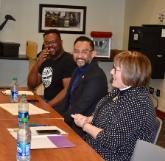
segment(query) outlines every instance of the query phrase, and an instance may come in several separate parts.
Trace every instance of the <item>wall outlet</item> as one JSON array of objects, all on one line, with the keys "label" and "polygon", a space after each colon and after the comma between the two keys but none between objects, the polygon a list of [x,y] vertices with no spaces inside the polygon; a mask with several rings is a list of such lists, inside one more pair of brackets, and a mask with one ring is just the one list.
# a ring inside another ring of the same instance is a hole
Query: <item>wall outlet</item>
[{"label": "wall outlet", "polygon": [[156,96],[159,97],[160,97],[160,90],[158,88],[156,91]]},{"label": "wall outlet", "polygon": [[150,94],[154,94],[154,88],[153,87],[149,87],[149,90]]}]

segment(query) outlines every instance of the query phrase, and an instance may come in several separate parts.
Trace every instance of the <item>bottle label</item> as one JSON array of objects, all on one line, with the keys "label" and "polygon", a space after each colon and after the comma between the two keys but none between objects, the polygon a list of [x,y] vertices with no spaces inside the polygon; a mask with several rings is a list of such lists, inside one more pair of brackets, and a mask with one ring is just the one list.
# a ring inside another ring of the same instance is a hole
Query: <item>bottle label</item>
[{"label": "bottle label", "polygon": [[18,91],[14,90],[12,90],[11,93],[12,100],[15,102],[18,101]]},{"label": "bottle label", "polygon": [[23,117],[24,118],[28,118],[28,114],[29,115],[27,111],[23,112],[18,112],[18,121],[21,122],[22,122]]},{"label": "bottle label", "polygon": [[17,145],[17,156],[20,157],[26,156],[30,156],[30,143],[20,142],[18,142]]}]

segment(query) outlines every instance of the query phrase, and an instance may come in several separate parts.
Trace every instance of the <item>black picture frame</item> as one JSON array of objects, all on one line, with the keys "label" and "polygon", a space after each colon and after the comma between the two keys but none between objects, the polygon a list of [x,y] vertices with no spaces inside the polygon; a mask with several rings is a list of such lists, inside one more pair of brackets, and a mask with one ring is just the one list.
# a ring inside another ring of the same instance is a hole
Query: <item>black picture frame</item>
[{"label": "black picture frame", "polygon": [[39,32],[45,32],[45,30],[52,29],[58,29],[61,33],[74,34],[85,34],[86,30],[86,10],[87,10],[86,6],[79,6],[61,5],[43,4],[39,4]]}]

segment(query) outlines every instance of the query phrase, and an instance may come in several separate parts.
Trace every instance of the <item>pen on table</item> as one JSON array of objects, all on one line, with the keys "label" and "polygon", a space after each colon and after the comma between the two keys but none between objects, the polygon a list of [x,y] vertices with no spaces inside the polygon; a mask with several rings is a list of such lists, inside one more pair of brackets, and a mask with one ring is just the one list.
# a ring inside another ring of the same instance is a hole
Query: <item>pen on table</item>
[{"label": "pen on table", "polygon": [[32,103],[39,102],[39,100],[35,99],[27,99],[28,102]]},{"label": "pen on table", "polygon": [[31,127],[42,126],[49,126],[47,124],[43,124],[35,123],[29,123],[30,128]]}]

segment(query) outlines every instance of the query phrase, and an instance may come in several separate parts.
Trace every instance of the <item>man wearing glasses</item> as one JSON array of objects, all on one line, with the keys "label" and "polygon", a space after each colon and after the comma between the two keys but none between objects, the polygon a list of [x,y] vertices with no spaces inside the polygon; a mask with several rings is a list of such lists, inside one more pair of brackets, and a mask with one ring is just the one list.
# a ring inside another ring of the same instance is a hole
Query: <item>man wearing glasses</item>
[{"label": "man wearing glasses", "polygon": [[60,34],[61,33],[57,30],[48,30],[44,33],[43,38],[44,40],[43,49],[39,54],[38,58],[35,64],[32,68],[28,76],[28,86],[30,89],[34,89],[43,82],[44,90],[44,98],[50,105],[54,107],[58,105],[63,99],[65,95],[74,69],[75,69],[76,65],[73,59],[72,55],[64,51]]},{"label": "man wearing glasses", "polygon": [[72,77],[66,96],[63,102],[64,104],[59,110],[59,111],[64,117],[65,122],[69,124],[79,135],[83,137],[84,133],[81,128],[75,125],[75,124],[72,117],[71,119],[71,114],[81,113],[82,114],[88,116],[92,114],[98,101],[104,96],[106,95],[108,90],[107,83],[107,79],[105,74],[103,71],[93,59],[95,55],[94,44],[92,40],[87,37],[83,36],[81,36],[76,39],[74,43],[73,56],[74,60],[78,66],[75,71]]}]

